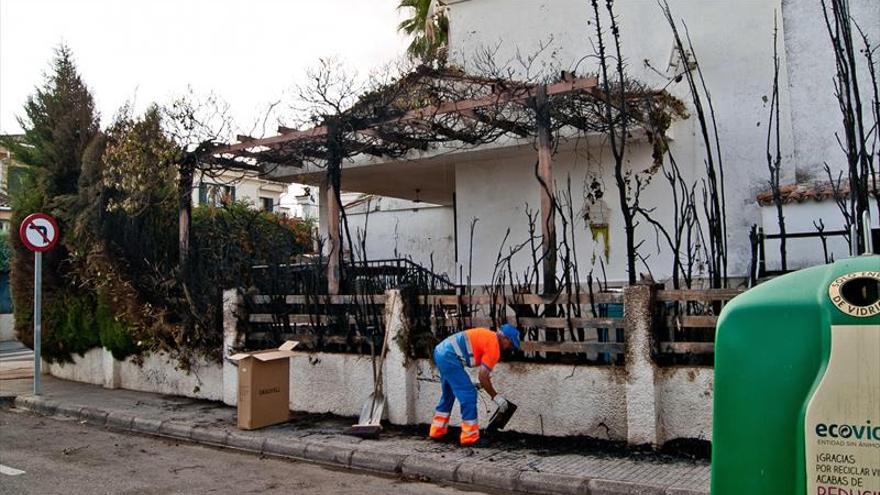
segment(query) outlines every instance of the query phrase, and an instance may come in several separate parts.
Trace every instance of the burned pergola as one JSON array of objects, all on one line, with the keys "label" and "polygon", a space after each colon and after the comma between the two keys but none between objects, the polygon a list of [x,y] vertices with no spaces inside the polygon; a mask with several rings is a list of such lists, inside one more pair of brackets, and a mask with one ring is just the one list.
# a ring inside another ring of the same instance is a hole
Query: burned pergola
[{"label": "burned pergola", "polygon": [[[581,77],[565,72],[555,81],[525,82],[471,75],[452,69],[440,70],[422,66],[393,82],[366,93],[351,107],[332,114],[317,115],[312,120],[319,125],[303,130],[279,127],[277,135],[260,139],[239,135],[239,142],[218,147],[213,157],[218,163],[233,166],[260,166],[266,171],[274,168],[276,177],[286,175],[284,169],[310,163],[326,169],[326,176],[321,188],[321,200],[327,203],[329,256],[327,275],[329,294],[338,294],[341,248],[340,213],[342,209],[340,190],[342,161],[359,156],[402,158],[414,150],[425,151],[443,143],[464,148],[474,148],[503,138],[533,139],[537,150],[536,171],[541,193],[542,267],[545,293],[554,293],[557,260],[556,247],[555,211],[558,207],[554,198],[552,166],[553,135],[566,128],[572,132],[603,133],[624,119],[654,130],[654,125],[645,123],[654,118],[664,103],[663,93],[647,90],[634,82],[605,95],[597,77]],[[352,242],[346,225],[345,234]]]}]

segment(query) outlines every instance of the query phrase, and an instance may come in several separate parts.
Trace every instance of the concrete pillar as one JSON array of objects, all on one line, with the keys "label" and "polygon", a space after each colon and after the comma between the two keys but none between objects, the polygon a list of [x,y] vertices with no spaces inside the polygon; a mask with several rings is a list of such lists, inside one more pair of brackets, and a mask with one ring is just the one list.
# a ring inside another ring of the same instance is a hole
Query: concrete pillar
[{"label": "concrete pillar", "polygon": [[626,406],[627,442],[631,445],[651,445],[656,447],[660,443],[657,398],[655,383],[656,367],[652,359],[653,338],[652,329],[652,309],[654,298],[654,285],[641,284],[625,287],[624,293],[625,356],[627,381],[626,386]]},{"label": "concrete pillar", "polygon": [[243,306],[241,297],[237,289],[230,289],[223,292],[223,323],[222,376],[222,395],[224,403],[231,406],[237,405],[237,376],[238,370],[236,365],[228,359],[241,344],[237,326],[238,318]]},{"label": "concrete pillar", "polygon": [[394,424],[417,424],[416,411],[416,403],[418,395],[418,387],[415,363],[408,358],[400,343],[405,340],[409,327],[402,298],[399,290],[390,290],[385,293],[386,297],[385,310],[385,330],[388,334],[388,349],[384,364],[384,388],[386,399],[386,409],[388,420]]},{"label": "concrete pillar", "polygon": [[106,388],[113,389],[120,388],[121,384],[121,374],[120,370],[121,366],[121,362],[116,360],[110,351],[105,348],[101,348],[102,359],[103,379],[103,387]]}]

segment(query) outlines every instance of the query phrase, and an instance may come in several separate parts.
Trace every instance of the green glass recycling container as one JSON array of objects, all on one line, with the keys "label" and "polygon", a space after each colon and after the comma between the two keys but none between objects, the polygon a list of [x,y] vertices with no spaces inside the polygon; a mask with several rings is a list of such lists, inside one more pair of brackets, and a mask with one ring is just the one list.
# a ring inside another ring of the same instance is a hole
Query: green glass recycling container
[{"label": "green glass recycling container", "polygon": [[788,274],[759,285],[731,301],[721,313],[716,334],[711,487],[712,495],[880,495],[880,293],[880,256],[869,255],[852,258]]}]

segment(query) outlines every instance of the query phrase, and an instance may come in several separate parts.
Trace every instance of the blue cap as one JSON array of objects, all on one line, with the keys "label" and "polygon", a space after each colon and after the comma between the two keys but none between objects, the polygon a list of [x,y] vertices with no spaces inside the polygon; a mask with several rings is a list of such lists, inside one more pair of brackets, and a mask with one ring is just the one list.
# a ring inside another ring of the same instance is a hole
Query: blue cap
[{"label": "blue cap", "polygon": [[520,337],[519,332],[517,328],[509,324],[503,324],[501,327],[501,331],[503,335],[509,339],[516,350],[520,350]]}]

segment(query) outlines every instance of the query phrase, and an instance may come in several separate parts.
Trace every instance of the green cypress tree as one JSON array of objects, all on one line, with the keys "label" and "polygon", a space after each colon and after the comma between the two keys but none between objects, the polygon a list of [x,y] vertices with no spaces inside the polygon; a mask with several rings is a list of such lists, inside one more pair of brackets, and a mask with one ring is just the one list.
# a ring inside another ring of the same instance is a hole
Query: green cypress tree
[{"label": "green cypress tree", "polygon": [[[71,50],[63,44],[56,51],[54,59],[42,85],[37,87],[24,106],[24,116],[17,119],[24,130],[24,138],[2,141],[18,161],[30,166],[35,173],[33,182],[19,191],[18,197],[11,198],[13,210],[12,227],[17,234],[20,223],[28,214],[41,210],[52,214],[58,219],[61,229],[61,241],[55,250],[44,254],[43,263],[44,346],[48,358],[55,353],[61,355],[72,350],[53,337],[54,327],[71,326],[63,310],[73,298],[80,296],[69,271],[65,267],[69,254],[66,244],[65,234],[77,212],[77,193],[84,152],[99,132],[99,120],[91,93],[84,83],[76,67]],[[20,339],[29,346],[32,342],[33,270],[33,254],[24,248],[17,235],[13,235],[11,244],[13,249],[10,279],[14,306],[16,331]],[[72,346],[79,351],[84,346]],[[93,329],[82,329],[88,333]]]}]

